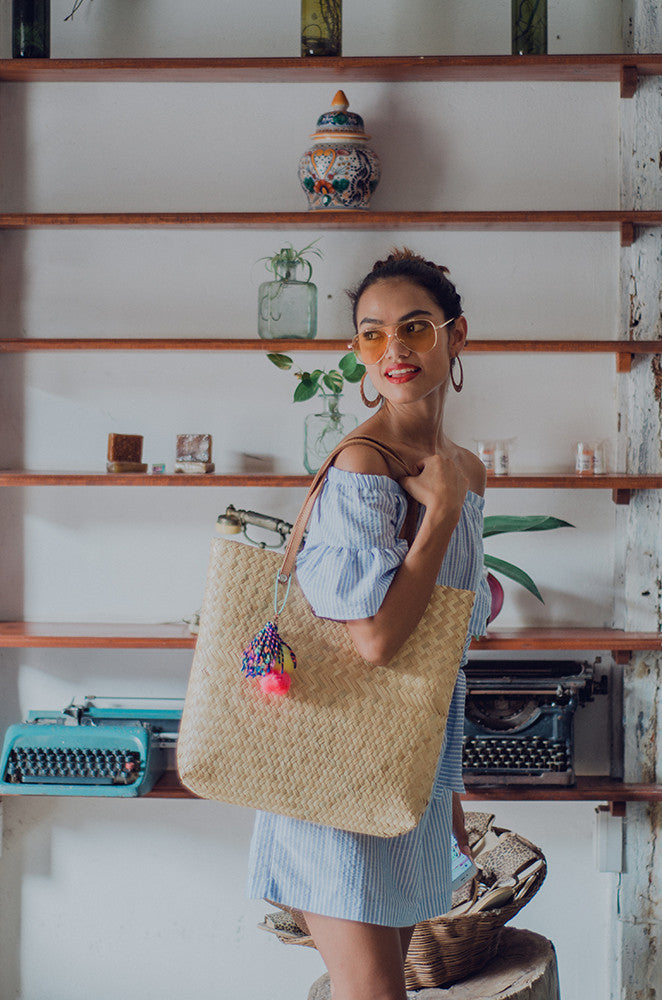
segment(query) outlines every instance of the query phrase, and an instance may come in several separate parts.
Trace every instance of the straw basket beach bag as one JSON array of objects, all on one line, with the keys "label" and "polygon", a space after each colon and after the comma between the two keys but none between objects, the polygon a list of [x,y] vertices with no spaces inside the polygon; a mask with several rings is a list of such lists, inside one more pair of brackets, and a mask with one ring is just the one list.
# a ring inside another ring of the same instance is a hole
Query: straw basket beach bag
[{"label": "straw basket beach bag", "polygon": [[[411,474],[394,451],[369,438],[354,436],[338,447],[318,472],[292,530],[285,556],[222,537],[213,540],[197,641],[177,746],[177,764],[182,783],[199,796],[383,837],[399,835],[415,827],[428,804],[475,593],[437,585],[419,625],[387,667],[370,665],[357,654],[344,623],[315,617],[292,574],[305,528],[329,467],[340,450],[352,442],[377,447],[397,475]],[[286,687],[288,670],[293,680],[285,695],[269,688]],[[285,612],[278,599],[289,590]],[[418,513],[410,503],[409,515]]]}]

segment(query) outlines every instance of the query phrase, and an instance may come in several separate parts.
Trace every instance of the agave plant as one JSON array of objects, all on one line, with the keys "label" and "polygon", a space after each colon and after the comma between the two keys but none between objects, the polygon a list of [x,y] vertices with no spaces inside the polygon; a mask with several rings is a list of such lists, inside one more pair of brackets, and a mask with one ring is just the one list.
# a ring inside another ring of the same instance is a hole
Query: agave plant
[{"label": "agave plant", "polygon": [[[497,515],[484,517],[483,538],[499,534],[514,532],[544,531],[564,527],[575,527],[567,521],[548,515]],[[524,570],[505,560],[486,554],[484,555],[484,564],[487,569],[499,573],[521,585],[542,603],[544,603],[542,596],[533,580]],[[493,607],[490,620],[496,617],[503,601],[503,589],[498,581],[488,572],[488,580],[493,600]]]}]

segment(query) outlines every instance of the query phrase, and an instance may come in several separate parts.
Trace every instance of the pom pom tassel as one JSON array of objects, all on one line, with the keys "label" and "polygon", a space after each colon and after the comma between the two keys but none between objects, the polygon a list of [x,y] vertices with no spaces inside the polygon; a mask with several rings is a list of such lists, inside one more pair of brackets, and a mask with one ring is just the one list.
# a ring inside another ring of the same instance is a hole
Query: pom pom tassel
[{"label": "pom pom tassel", "polygon": [[296,665],[296,657],[290,646],[280,637],[277,626],[277,618],[267,623],[256,635],[248,646],[243,650],[242,663],[242,672],[248,677],[258,677],[263,692],[273,694],[285,694],[291,685],[291,674]]}]

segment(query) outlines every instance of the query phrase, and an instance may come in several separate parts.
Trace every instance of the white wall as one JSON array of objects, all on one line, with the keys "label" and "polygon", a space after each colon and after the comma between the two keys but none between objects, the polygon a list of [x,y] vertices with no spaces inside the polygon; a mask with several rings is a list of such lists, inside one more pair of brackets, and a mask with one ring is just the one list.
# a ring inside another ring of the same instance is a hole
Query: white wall
[{"label": "white wall", "polygon": [[[254,929],[266,908],[242,894],[251,819],[245,811],[203,802],[51,800],[4,801],[4,850],[0,862],[0,997],[5,1000],[69,1000],[117,997],[303,997],[322,965],[315,951],[286,948]],[[304,210],[295,166],[318,116],[333,97],[334,85],[3,85],[0,89],[0,208],[4,211]],[[618,89],[616,85],[347,84],[351,106],[362,114],[384,167],[374,209],[618,208]],[[279,472],[300,472],[304,416],[315,404],[290,404],[293,380],[256,354],[55,354],[5,356],[0,375],[1,464],[45,469],[102,470],[109,431],[144,433],[146,462],[172,461],[176,433],[211,431],[218,470],[235,471],[242,451],[271,454]],[[230,502],[291,517],[301,500],[301,490],[42,489],[4,490],[0,530],[3,564],[0,615],[38,620],[177,621],[199,607],[208,543],[216,515]],[[253,336],[257,286],[266,274],[256,261],[288,241],[302,247],[316,232],[40,231],[0,234],[0,336]],[[618,236],[614,233],[321,233],[324,260],[315,271],[320,297],[320,336],[337,336],[350,328],[344,292],[391,243],[406,243],[452,267],[474,337],[617,338]],[[512,471],[571,470],[575,439],[615,437],[615,363],[612,357],[466,355],[465,390],[449,402],[449,428],[464,445],[490,435],[516,438]],[[54,0],[52,56],[297,54],[298,5],[243,5],[163,0],[92,0],[68,23],[66,0]],[[613,877],[594,871],[592,804],[497,804],[497,819],[541,844],[550,861],[549,882],[517,922],[552,937],[559,955],[564,1000],[603,1000],[607,992],[607,921],[613,901]],[[490,541],[489,551],[522,563],[546,596],[544,606],[510,586],[501,624],[611,624],[614,508],[607,493],[491,490],[486,512],[551,512],[576,524],[574,531]],[[191,658],[186,652],[0,651],[1,726],[36,708],[61,708],[75,693],[181,695]],[[345,4],[345,54],[508,52],[508,3],[407,3],[383,3]],[[550,51],[617,51],[620,46],[620,4],[550,2]],[[599,742],[581,736],[583,768],[601,770]],[[8,6],[2,3],[0,51],[8,55]],[[346,395],[347,410],[362,413],[354,390]],[[604,725],[604,707],[591,705],[587,712]]]}]

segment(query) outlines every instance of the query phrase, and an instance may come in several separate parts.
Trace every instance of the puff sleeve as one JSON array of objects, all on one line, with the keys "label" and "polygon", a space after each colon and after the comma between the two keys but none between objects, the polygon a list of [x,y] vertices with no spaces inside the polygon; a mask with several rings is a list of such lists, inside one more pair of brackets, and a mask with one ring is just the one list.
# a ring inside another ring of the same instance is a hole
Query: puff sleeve
[{"label": "puff sleeve", "polygon": [[407,541],[398,537],[406,514],[407,498],[401,487],[387,476],[358,474],[331,467],[321,493],[311,515],[305,544],[297,559],[297,579],[316,616],[338,620],[354,620],[372,616],[379,610],[390,584],[408,549]]}]

